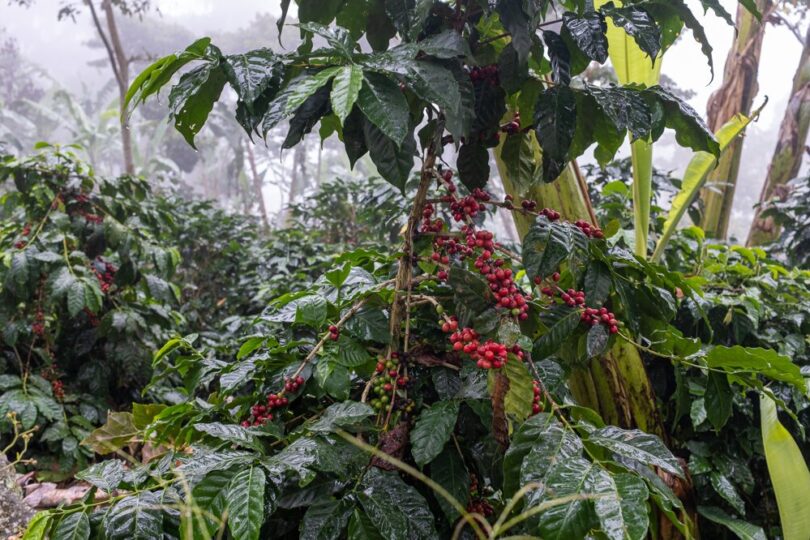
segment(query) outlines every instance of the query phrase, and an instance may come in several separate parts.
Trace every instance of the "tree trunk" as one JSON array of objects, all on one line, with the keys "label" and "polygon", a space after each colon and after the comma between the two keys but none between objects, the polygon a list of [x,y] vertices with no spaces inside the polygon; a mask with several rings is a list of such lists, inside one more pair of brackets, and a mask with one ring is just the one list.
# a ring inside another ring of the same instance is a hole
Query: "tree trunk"
[{"label": "tree trunk", "polygon": [[303,192],[307,184],[306,171],[306,154],[305,141],[301,141],[295,148],[293,156],[293,165],[287,207],[283,214],[282,222],[283,226],[292,226],[292,217],[291,206]]},{"label": "tree trunk", "polygon": [[810,27],[808,27],[804,42],[804,48],[793,81],[792,90],[780,128],[776,146],[760,196],[759,203],[748,237],[747,245],[762,245],[776,240],[780,233],[779,227],[775,224],[772,218],[759,218],[760,213],[771,199],[785,200],[789,195],[787,182],[798,175],[806,149],[805,146],[810,124]]},{"label": "tree trunk", "polygon": [[269,224],[262,186],[262,180],[258,172],[256,164],[255,157],[252,147],[252,143],[249,142],[245,144],[249,164],[251,171],[253,189],[261,216],[262,222],[265,232],[269,231]]},{"label": "tree trunk", "polygon": [[107,52],[108,57],[119,92],[119,117],[121,133],[122,149],[124,161],[124,173],[134,175],[134,163],[132,149],[131,135],[124,109],[125,98],[129,83],[129,61],[123,48],[117,28],[114,11],[111,0],[103,0],[100,7],[104,10],[109,36],[109,40],[100,22],[92,0],[88,0],[87,3],[97,32]]},{"label": "tree trunk", "polygon": [[[763,14],[761,23],[742,5],[738,6],[736,17],[737,33],[726,60],[722,86],[711,95],[707,107],[707,119],[710,130],[716,132],[737,113],[750,114],[754,98],[758,91],[757,79],[763,41],[767,20],[774,7],[770,0],[756,0],[757,9]],[[701,226],[709,237],[724,239],[726,236],[739,170],[744,141],[742,136],[732,142],[706,181],[712,186],[702,189],[701,196],[705,207]]]}]

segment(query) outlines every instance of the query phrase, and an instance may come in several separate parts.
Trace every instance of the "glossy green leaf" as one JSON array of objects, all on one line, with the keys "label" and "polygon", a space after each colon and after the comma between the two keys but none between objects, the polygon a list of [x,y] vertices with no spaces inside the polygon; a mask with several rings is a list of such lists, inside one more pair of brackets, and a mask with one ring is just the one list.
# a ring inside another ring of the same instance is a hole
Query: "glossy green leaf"
[{"label": "glossy green leaf", "polygon": [[603,16],[597,12],[587,12],[580,17],[572,13],[565,13],[563,16],[563,28],[567,31],[580,50],[591,60],[601,63],[605,63],[608,57],[608,43],[605,35],[607,28]]},{"label": "glossy green leaf", "polygon": [[183,136],[188,144],[195,148],[194,141],[195,136],[203,127],[226,82],[225,73],[218,60],[206,63],[183,75],[169,93],[169,105],[175,127]]},{"label": "glossy green leaf", "polygon": [[551,414],[541,413],[531,417],[523,423],[513,436],[510,446],[507,450],[503,460],[504,496],[511,497],[523,485],[529,482],[540,481],[544,478],[553,460],[561,460],[580,454],[582,450],[582,441],[565,428]]},{"label": "glossy green leaf", "polygon": [[[430,469],[430,478],[440,485],[463,506],[466,507],[469,498],[470,476],[461,457],[455,447],[449,447],[431,462]],[[459,516],[458,511],[443,497],[437,495],[437,499],[450,525],[455,523]]]},{"label": "glossy green leaf", "polygon": [[533,356],[537,359],[543,359],[555,354],[563,343],[573,332],[579,325],[581,319],[581,315],[580,311],[569,307],[560,305],[547,314],[547,332],[542,335],[534,344],[533,351]]},{"label": "glossy green leaf", "polygon": [[481,188],[485,187],[489,179],[490,168],[489,167],[489,153],[484,145],[471,143],[462,145],[459,151],[456,164],[458,169],[460,182],[471,191],[476,188]]},{"label": "glossy green leaf", "polygon": [[345,499],[338,500],[330,499],[323,499],[310,506],[305,513],[300,526],[300,540],[338,540],[346,527],[353,510],[353,504]]},{"label": "glossy green leaf", "polygon": [[204,37],[194,42],[182,52],[168,55],[157,60],[141,72],[132,82],[125,96],[123,110],[128,111],[131,106],[136,106],[151,95],[156,93],[167,83],[176,72],[191,61],[203,59],[210,44],[210,38]]},{"label": "glossy green leaf", "polygon": [[343,124],[346,118],[349,114],[358,98],[359,93],[364,81],[363,72],[359,66],[352,64],[344,67],[338,72],[333,81],[332,91],[330,95],[333,110]]},{"label": "glossy green leaf", "polygon": [[364,115],[383,133],[398,145],[402,144],[409,132],[409,111],[407,102],[397,83],[393,80],[381,74],[366,71],[365,79],[359,92],[357,102]]},{"label": "glossy green leaf", "polygon": [[282,66],[279,59],[273,51],[266,48],[262,48],[244,53],[227,56],[223,59],[223,67],[229,83],[236,92],[239,98],[251,110],[254,103],[269,87],[277,90],[281,82],[282,74]]},{"label": "glossy green leaf", "polygon": [[724,526],[734,533],[741,540],[768,540],[762,528],[742,520],[733,518],[727,514],[720,508],[708,506],[698,506],[698,513],[708,520]]},{"label": "glossy green leaf", "polygon": [[614,426],[609,426],[596,430],[589,435],[588,440],[613,452],[620,456],[646,464],[656,466],[676,476],[683,477],[683,471],[678,461],[658,437],[638,430],[627,430]]},{"label": "glossy green leaf", "polygon": [[732,407],[733,393],[727,379],[727,375],[715,372],[710,372],[707,379],[706,388],[705,400],[707,415],[708,419],[714,428],[719,431],[726,423],[730,417],[732,412]]},{"label": "glossy green leaf", "polygon": [[418,417],[414,426],[410,433],[411,452],[417,465],[422,466],[430,462],[441,453],[443,448],[452,435],[459,411],[459,403],[455,401],[440,401],[423,410]]},{"label": "glossy green leaf", "polygon": [[348,540],[380,540],[383,538],[366,513],[359,509],[355,509],[352,514],[349,522],[348,531]]},{"label": "glossy green leaf", "polygon": [[337,66],[333,66],[324,69],[312,75],[295,81],[295,86],[290,86],[290,91],[284,107],[284,115],[290,115],[307,101],[313,94],[332,80],[342,68]]},{"label": "glossy green leaf", "polygon": [[541,93],[535,106],[535,128],[537,139],[543,151],[543,181],[552,183],[562,172],[568,160],[568,155],[574,136],[576,124],[576,101],[574,92],[568,86],[554,86]]},{"label": "glossy green leaf", "polygon": [[409,178],[413,165],[414,156],[416,152],[416,143],[411,134],[407,135],[404,141],[399,145],[393,140],[388,137],[371,122],[366,121],[363,126],[366,145],[372,160],[383,178],[403,192],[405,184]]},{"label": "glossy green leaf", "polygon": [[370,426],[369,425],[368,419],[374,414],[374,411],[368,404],[357,402],[348,401],[333,404],[326,408],[323,413],[316,422],[309,426],[309,430],[315,432],[331,432],[338,428],[343,429],[354,430]]},{"label": "glossy green leaf", "polygon": [[226,497],[226,503],[228,514],[228,527],[235,539],[244,540],[257,540],[264,520],[265,473],[260,467],[250,467],[238,472],[231,480]]},{"label": "glossy green leaf", "polygon": [[161,503],[159,497],[153,492],[145,491],[137,494],[128,496],[120,500],[105,513],[102,524],[105,536],[111,540],[151,540],[162,537],[162,520]]},{"label": "glossy green leaf", "polygon": [[87,540],[90,536],[90,524],[88,515],[83,512],[75,512],[64,517],[60,520],[52,536],[53,540]]},{"label": "glossy green leaf", "polygon": [[717,346],[712,348],[706,356],[706,363],[711,368],[722,369],[732,373],[739,371],[763,375],[769,378],[794,385],[798,390],[804,392],[806,388],[805,380],[798,366],[792,362],[789,357],[780,354],[773,350],[754,347],[744,347],[736,345],[732,347]]},{"label": "glossy green leaf", "polygon": [[[647,60],[651,65],[658,55],[661,47],[661,38],[659,29],[651,15],[640,6],[617,7],[613,2],[608,2],[599,10],[606,16],[612,19],[614,25],[622,29],[626,34],[634,39],[635,45],[649,57]],[[638,59],[632,58],[627,63],[632,63]]]},{"label": "glossy green leaf", "polygon": [[361,484],[360,502],[367,515],[384,539],[389,540],[400,540],[404,538],[415,540],[438,538],[433,517],[424,498],[412,487],[404,483],[396,472],[385,472],[372,467],[365,475]]}]

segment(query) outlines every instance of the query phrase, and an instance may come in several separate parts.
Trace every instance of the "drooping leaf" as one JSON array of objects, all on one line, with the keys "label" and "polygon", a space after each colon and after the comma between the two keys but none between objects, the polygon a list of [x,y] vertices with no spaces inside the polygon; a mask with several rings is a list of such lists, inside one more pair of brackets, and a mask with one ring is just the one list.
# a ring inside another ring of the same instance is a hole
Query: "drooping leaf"
[{"label": "drooping leaf", "polygon": [[388,137],[371,122],[365,121],[364,127],[365,142],[372,160],[383,178],[404,193],[404,188],[413,167],[413,161],[416,150],[416,142],[412,135],[408,134],[400,146],[393,140]]},{"label": "drooping leaf", "polygon": [[541,93],[535,106],[535,128],[537,139],[543,150],[543,181],[552,183],[562,172],[568,160],[568,155],[574,136],[576,125],[576,98],[574,92],[567,86],[554,86]]},{"label": "drooping leaf", "polygon": [[210,38],[204,37],[194,42],[182,52],[168,55],[157,60],[141,72],[132,82],[125,96],[123,109],[128,112],[131,106],[136,106],[140,103],[145,101],[147,97],[158,92],[164,85],[168,83],[176,72],[191,61],[203,59],[210,44]]},{"label": "drooping leaf", "polygon": [[223,66],[228,82],[236,92],[239,98],[249,110],[253,109],[254,102],[269,88],[277,90],[281,82],[282,74],[282,65],[273,51],[266,48],[262,48],[244,53],[224,57]]},{"label": "drooping leaf", "polygon": [[417,465],[423,466],[431,461],[442,452],[445,445],[452,435],[459,411],[459,403],[455,401],[440,401],[423,410],[417,419],[414,428],[410,431],[411,452]]},{"label": "drooping leaf", "polygon": [[563,15],[563,26],[567,31],[580,50],[590,59],[601,63],[605,63],[608,57],[608,43],[605,35],[607,27],[603,17],[599,12],[587,12],[581,16],[568,12]]},{"label": "drooping leaf", "polygon": [[529,19],[523,9],[523,2],[520,0],[503,0],[497,3],[497,9],[501,23],[511,35],[511,43],[518,55],[518,59],[521,64],[525,63],[532,45],[531,36],[533,34]]},{"label": "drooping leaf", "polygon": [[708,376],[705,398],[708,419],[717,432],[725,425],[732,413],[732,405],[733,393],[727,379],[726,375],[715,372],[710,372]]},{"label": "drooping leaf", "polygon": [[[715,156],[720,156],[720,145],[708,128],[701,116],[688,104],[670,92],[659,86],[654,86],[643,91],[641,95],[646,98],[651,107],[660,107],[664,114],[658,127],[653,126],[652,135],[654,141],[659,137],[664,125],[669,128],[675,130],[676,141],[682,146],[690,148],[696,151],[703,151],[708,152]],[[658,118],[658,114],[653,112],[653,118]]]},{"label": "drooping leaf", "polygon": [[606,16],[611,18],[614,25],[621,28],[626,34],[634,39],[636,44],[649,58],[650,63],[654,62],[661,48],[661,41],[660,30],[651,15],[640,6],[631,5],[617,8],[613,2],[609,2],[599,9]]},{"label": "drooping leaf", "polygon": [[169,96],[169,106],[175,127],[183,136],[188,144],[195,149],[194,138],[204,125],[227,80],[224,70],[218,59],[208,62],[183,75],[175,86],[171,90]]},{"label": "drooping leaf", "polygon": [[557,86],[552,88],[567,88],[571,81],[571,59],[570,52],[564,41],[560,35],[551,31],[543,31],[543,40],[551,61],[552,73],[552,80]]},{"label": "drooping leaf", "polygon": [[[532,377],[524,363],[511,358],[502,369],[509,382],[509,387],[504,400],[504,410],[509,416],[518,421],[523,421],[532,413],[533,390]],[[493,377],[489,377],[490,394],[492,393]],[[489,374],[494,375],[494,371]]]},{"label": "drooping leaf", "polygon": [[469,143],[462,145],[459,151],[457,161],[457,166],[461,182],[471,191],[476,188],[483,188],[487,183],[489,179],[489,154],[486,148],[480,144]]}]

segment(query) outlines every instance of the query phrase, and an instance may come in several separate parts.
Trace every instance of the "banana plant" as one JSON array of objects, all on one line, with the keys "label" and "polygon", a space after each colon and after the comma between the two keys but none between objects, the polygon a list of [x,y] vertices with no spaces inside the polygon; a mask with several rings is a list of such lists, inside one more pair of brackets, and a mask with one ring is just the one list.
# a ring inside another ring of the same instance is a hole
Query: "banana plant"
[{"label": "banana plant", "polygon": [[[636,42],[623,29],[616,26],[614,19],[608,22],[607,38],[609,45],[609,56],[618,80],[622,85],[637,84],[649,87],[659,83],[663,53],[665,49],[663,46],[653,62]],[[646,259],[650,214],[650,205],[652,194],[652,165],[653,149],[651,140],[638,139],[631,143],[631,150],[633,170],[633,197],[635,240],[635,254]],[[595,7],[599,8],[608,3],[607,0],[595,0]],[[621,7],[621,2],[616,0],[615,4]]]},{"label": "banana plant", "polygon": [[[706,152],[696,152],[692,159],[684,171],[681,189],[672,200],[670,210],[665,222],[662,233],[656,245],[652,258],[654,262],[660,259],[669,241],[688,208],[698,196],[705,183],[710,172],[714,169],[718,162],[718,157]],[[731,144],[759,114],[764,104],[749,117],[738,113],[718,131],[715,136],[720,146],[721,154],[727,150]]]},{"label": "banana plant", "polygon": [[760,397],[761,428],[765,455],[778,506],[784,540],[795,540],[806,539],[810,526],[810,514],[807,510],[807,504],[810,499],[810,471],[798,446],[786,428],[778,421],[776,405],[773,399],[762,393]]}]

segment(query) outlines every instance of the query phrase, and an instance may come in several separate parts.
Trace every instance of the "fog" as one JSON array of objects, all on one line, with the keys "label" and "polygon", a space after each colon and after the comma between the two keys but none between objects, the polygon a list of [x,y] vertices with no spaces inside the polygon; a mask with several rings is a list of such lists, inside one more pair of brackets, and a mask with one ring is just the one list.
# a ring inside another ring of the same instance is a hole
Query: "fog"
[{"label": "fog", "polygon": [[[87,96],[109,83],[110,73],[103,49],[99,47],[90,16],[85,9],[72,20],[57,20],[57,11],[65,3],[61,0],[38,0],[28,7],[0,5],[0,42],[10,38],[16,40],[21,56],[40,68],[50,84],[61,87],[78,96]],[[773,150],[776,137],[802,46],[787,27],[770,25],[766,33],[759,73],[759,94],[755,100],[756,107],[768,96],[769,102],[758,121],[748,129],[731,226],[731,235],[744,238],[751,220],[751,207],[757,200]],[[277,46],[277,30],[268,15],[274,18],[280,13],[279,2],[264,0],[154,0],[152,9],[139,24],[151,27],[160,24],[160,43],[145,42],[140,44],[144,58],[165,53],[164,46],[176,40],[181,44],[203,35],[240,36],[247,33],[246,42],[256,40],[255,46]],[[663,72],[681,87],[695,93],[690,102],[701,114],[705,114],[707,99],[722,81],[723,64],[733,37],[733,28],[711,13],[703,16],[697,0],[690,0],[689,4],[699,16],[714,49],[715,74],[713,80],[706,61],[697,43],[687,34],[665,56]],[[665,139],[655,148],[655,166],[680,175],[691,153],[676,146],[671,139]],[[283,195],[278,188],[269,185],[266,189],[272,211],[279,211]],[[736,1],[722,0],[722,4],[733,14],[736,9]],[[289,17],[296,16],[293,5]],[[264,21],[257,27],[256,20]]]}]

